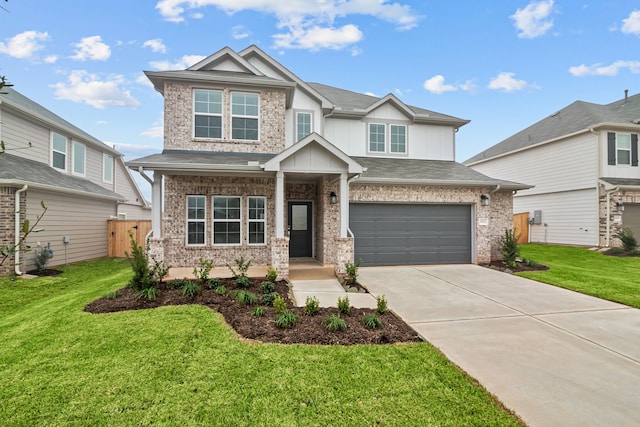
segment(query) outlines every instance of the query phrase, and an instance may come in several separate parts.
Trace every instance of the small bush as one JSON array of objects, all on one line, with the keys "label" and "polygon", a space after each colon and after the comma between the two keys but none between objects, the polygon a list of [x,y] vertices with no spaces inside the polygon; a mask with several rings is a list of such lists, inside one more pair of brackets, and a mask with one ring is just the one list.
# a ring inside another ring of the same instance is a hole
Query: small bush
[{"label": "small bush", "polygon": [[380,314],[384,314],[388,312],[389,310],[387,301],[384,295],[383,295],[376,297],[377,304],[376,311]]},{"label": "small bush", "polygon": [[275,290],[275,283],[274,283],[271,281],[263,281],[260,286],[261,292],[265,294],[274,292]]},{"label": "small bush", "polygon": [[110,299],[116,299],[118,296],[118,291],[116,290],[110,292],[105,295],[105,298]]},{"label": "small bush", "polygon": [[261,298],[262,303],[267,306],[272,306],[274,305],[274,301],[277,296],[279,296],[279,294],[275,292],[267,292],[269,293],[264,293]]},{"label": "small bush", "polygon": [[245,261],[243,256],[234,260],[237,270],[233,267],[227,263],[227,266],[233,275],[234,278],[237,278],[241,276],[245,276],[252,262],[251,260]]},{"label": "small bush", "polygon": [[156,282],[161,282],[163,278],[167,276],[171,267],[171,266],[167,265],[162,261],[158,261],[154,256],[150,256],[154,266],[151,267],[151,274]]},{"label": "small bush", "polygon": [[35,256],[34,262],[36,267],[37,271],[41,272],[45,271],[50,259],[53,257],[53,251],[49,242],[46,247],[41,247],[40,242],[37,242],[37,247],[34,252]]},{"label": "small bush", "polygon": [[257,295],[251,292],[246,291],[242,290],[239,290],[234,292],[234,294],[238,302],[242,304],[248,305],[252,305],[258,303],[258,299]]},{"label": "small bush", "polygon": [[522,259],[522,263],[528,266],[533,267],[537,266],[538,265],[536,261],[532,259],[524,258]]},{"label": "small bush", "polygon": [[350,304],[348,296],[343,297],[345,298],[338,298],[338,300],[337,304],[339,312],[343,314],[349,314],[350,310]]},{"label": "small bush", "polygon": [[271,266],[268,266],[267,269],[267,273],[266,277],[269,282],[275,282],[277,279],[278,274],[276,270]]},{"label": "small bush", "polygon": [[282,313],[286,311],[287,309],[286,300],[285,302],[284,298],[279,295],[274,296],[273,305],[276,313]]},{"label": "small bush", "polygon": [[205,259],[201,257],[199,259],[199,267],[194,267],[193,272],[194,276],[199,284],[205,284],[208,280],[208,276],[210,272],[214,266],[212,261]]},{"label": "small bush", "polygon": [[128,286],[137,291],[142,291],[155,286],[156,282],[154,275],[149,266],[147,254],[142,246],[137,244],[137,242],[132,232],[129,233],[131,249],[131,253],[125,252],[128,260],[132,268],[134,276],[128,281]]},{"label": "small bush", "polygon": [[346,272],[348,276],[347,283],[350,284],[355,284],[357,280],[359,267],[362,261],[360,258],[356,263],[346,263],[345,266]]},{"label": "small bush", "polygon": [[295,314],[290,311],[286,310],[278,314],[275,321],[275,325],[280,328],[289,328],[294,326],[297,322],[297,318]]},{"label": "small bush", "polygon": [[314,297],[308,296],[306,299],[305,308],[304,310],[307,315],[311,316],[317,314],[319,309],[319,301],[317,297],[313,296]]},{"label": "small bush", "polygon": [[209,279],[207,284],[210,289],[215,289],[221,286],[221,279],[217,277],[215,278]]},{"label": "small bush", "polygon": [[248,288],[251,286],[251,282],[249,278],[245,275],[240,275],[242,276],[237,277],[235,282],[237,286],[243,287],[244,288]]},{"label": "small bush", "polygon": [[332,314],[325,319],[327,331],[345,331],[347,328],[346,322],[340,318],[340,315]]},{"label": "small bush", "polygon": [[158,293],[156,288],[154,287],[150,287],[139,291],[137,291],[136,299],[142,299],[142,298],[146,299],[150,301],[156,298]]},{"label": "small bush", "polygon": [[364,326],[368,329],[375,329],[379,328],[382,324],[381,320],[374,314],[365,314],[363,317],[363,322]]},{"label": "small bush", "polygon": [[214,292],[219,295],[226,295],[227,291],[227,288],[223,285],[220,284],[214,288]]},{"label": "small bush", "polygon": [[613,235],[617,238],[622,242],[623,251],[626,253],[633,253],[637,250],[638,242],[632,231],[629,227],[625,227]]},{"label": "small bush", "polygon": [[185,278],[186,279],[173,279],[167,282],[166,285],[168,289],[174,289],[183,288],[183,286],[189,282],[191,282],[189,280]]},{"label": "small bush", "polygon": [[255,317],[263,317],[265,314],[264,308],[260,306],[257,306],[252,310],[251,315]]},{"label": "small bush", "polygon": [[184,283],[182,287],[182,292],[183,296],[186,296],[193,297],[200,293],[201,290],[199,285],[197,282],[191,281],[190,280],[185,282]]},{"label": "small bush", "polygon": [[498,242],[500,250],[503,256],[505,265],[512,267],[516,267],[516,261],[519,256],[519,250],[517,241],[519,237],[513,229],[506,229],[504,235],[499,238]]}]

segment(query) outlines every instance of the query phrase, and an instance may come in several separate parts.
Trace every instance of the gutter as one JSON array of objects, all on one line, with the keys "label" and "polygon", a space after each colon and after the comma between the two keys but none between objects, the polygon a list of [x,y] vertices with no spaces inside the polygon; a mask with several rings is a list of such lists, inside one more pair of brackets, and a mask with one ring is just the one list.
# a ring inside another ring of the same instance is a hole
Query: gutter
[{"label": "gutter", "polygon": [[24,184],[22,188],[16,191],[15,196],[15,206],[14,223],[15,228],[14,239],[15,244],[14,247],[16,249],[14,253],[14,270],[16,275],[20,276],[24,273],[21,272],[19,267],[20,259],[20,247],[19,249],[20,241],[20,194],[28,189],[28,185]]}]

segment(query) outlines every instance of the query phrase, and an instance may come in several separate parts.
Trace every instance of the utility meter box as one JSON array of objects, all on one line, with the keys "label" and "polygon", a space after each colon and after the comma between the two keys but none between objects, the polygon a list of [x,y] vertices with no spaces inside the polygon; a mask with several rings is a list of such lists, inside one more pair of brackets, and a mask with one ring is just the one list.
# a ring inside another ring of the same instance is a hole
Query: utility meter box
[{"label": "utility meter box", "polygon": [[542,222],[542,211],[540,210],[536,210],[534,211],[533,224],[541,224]]},{"label": "utility meter box", "polygon": [[69,236],[63,236],[63,242],[64,244],[68,244],[70,241],[70,240]]}]

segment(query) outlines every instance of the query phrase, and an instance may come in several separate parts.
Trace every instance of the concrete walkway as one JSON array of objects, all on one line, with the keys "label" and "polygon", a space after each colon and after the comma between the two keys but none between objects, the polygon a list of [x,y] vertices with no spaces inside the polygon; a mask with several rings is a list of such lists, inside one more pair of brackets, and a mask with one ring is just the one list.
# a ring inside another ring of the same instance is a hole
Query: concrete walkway
[{"label": "concrete walkway", "polygon": [[458,266],[394,267],[360,268],[359,280],[374,296],[385,295],[391,309],[404,319],[420,334],[519,415],[531,426],[640,426],[640,310],[470,264]]}]

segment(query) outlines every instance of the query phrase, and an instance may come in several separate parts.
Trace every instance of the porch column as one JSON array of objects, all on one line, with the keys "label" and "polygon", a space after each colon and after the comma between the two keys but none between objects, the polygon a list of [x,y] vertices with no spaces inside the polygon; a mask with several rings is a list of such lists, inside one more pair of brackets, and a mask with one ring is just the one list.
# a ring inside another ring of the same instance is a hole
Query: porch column
[{"label": "porch column", "polygon": [[347,179],[347,173],[343,172],[340,176],[340,237],[344,238],[348,237],[347,232],[348,227],[349,209],[349,191]]},{"label": "porch column", "polygon": [[284,237],[284,172],[278,170],[276,173],[275,202],[275,237],[280,238]]},{"label": "porch column", "polygon": [[162,229],[161,225],[162,211],[162,183],[163,175],[158,171],[154,171],[154,178],[152,188],[152,230],[154,238],[162,238]]}]

